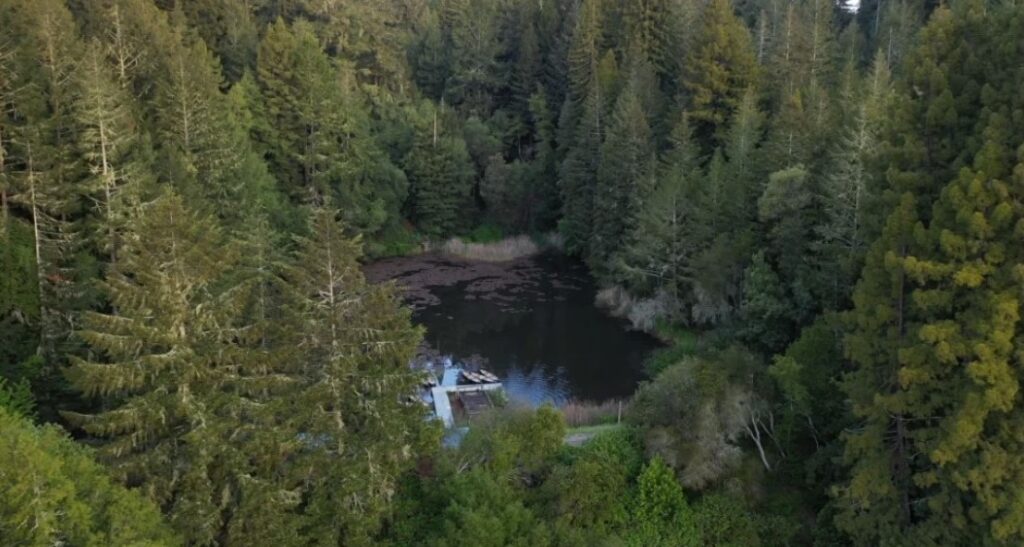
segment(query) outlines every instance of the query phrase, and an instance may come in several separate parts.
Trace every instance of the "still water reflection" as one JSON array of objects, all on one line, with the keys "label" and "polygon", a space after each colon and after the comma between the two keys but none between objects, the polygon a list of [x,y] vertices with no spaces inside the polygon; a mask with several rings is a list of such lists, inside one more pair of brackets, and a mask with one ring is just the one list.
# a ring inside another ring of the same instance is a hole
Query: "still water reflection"
[{"label": "still water reflection", "polygon": [[651,336],[628,330],[625,322],[608,316],[594,306],[595,286],[583,264],[567,257],[551,254],[505,264],[470,264],[438,257],[414,257],[406,259],[417,263],[400,264],[392,260],[385,275],[410,288],[409,299],[415,308],[414,321],[426,327],[426,340],[432,348],[458,362],[480,358],[486,361],[485,367],[502,377],[510,398],[535,405],[550,401],[560,404],[570,400],[601,401],[630,395],[643,377],[643,360],[659,344]]}]

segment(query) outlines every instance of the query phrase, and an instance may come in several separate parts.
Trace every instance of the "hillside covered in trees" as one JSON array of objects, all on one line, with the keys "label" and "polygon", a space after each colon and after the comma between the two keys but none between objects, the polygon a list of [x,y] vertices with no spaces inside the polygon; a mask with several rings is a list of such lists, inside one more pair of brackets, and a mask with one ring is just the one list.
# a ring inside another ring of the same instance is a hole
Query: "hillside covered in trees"
[{"label": "hillside covered in trees", "polygon": [[[856,6],[810,0],[0,0],[0,545],[663,545],[1019,545],[1024,543],[1024,324],[1024,7],[1001,0],[863,0]],[[636,325],[674,343],[655,353],[620,426],[579,447],[564,445],[564,417],[553,407],[499,413],[476,425],[458,448],[441,446],[441,429],[406,399],[420,380],[408,364],[423,336],[392,284],[367,284],[360,265],[380,257],[417,252],[429,242],[492,233],[558,235],[565,252],[583,259],[608,300]]]}]

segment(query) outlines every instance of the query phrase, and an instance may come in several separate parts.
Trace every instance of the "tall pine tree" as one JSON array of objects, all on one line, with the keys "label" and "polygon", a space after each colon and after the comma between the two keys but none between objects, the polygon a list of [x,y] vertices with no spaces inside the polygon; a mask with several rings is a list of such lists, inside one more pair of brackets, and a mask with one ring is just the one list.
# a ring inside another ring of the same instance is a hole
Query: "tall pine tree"
[{"label": "tall pine tree", "polygon": [[367,284],[359,267],[360,242],[346,235],[334,211],[322,207],[312,213],[309,237],[300,238],[294,263],[285,272],[290,294],[291,342],[298,351],[302,380],[301,391],[290,397],[291,421],[306,446],[294,456],[292,471],[303,492],[304,531],[318,544],[367,545],[393,493],[398,475],[410,465],[412,457],[419,449],[425,423],[422,406],[407,400],[420,380],[408,365],[422,332],[411,325],[408,311],[400,307],[392,286]]},{"label": "tall pine tree", "polygon": [[238,252],[226,245],[216,224],[187,210],[181,198],[167,191],[159,199],[145,206],[133,220],[118,263],[113,266],[103,285],[115,312],[89,312],[81,337],[94,349],[87,359],[74,359],[68,374],[74,386],[86,395],[101,400],[101,409],[92,414],[66,413],[66,417],[100,442],[101,453],[119,480],[136,487],[160,505],[176,529],[192,544],[212,544],[219,538],[232,514],[232,505],[245,483],[253,480],[250,455],[243,445],[250,437],[246,425],[259,406],[248,404],[243,396],[250,378],[251,353],[244,351],[244,325],[240,319],[244,293],[226,278],[238,262]]},{"label": "tall pine tree", "polygon": [[684,80],[684,87],[689,99],[689,112],[695,123],[698,136],[703,139],[715,138],[737,108],[744,93],[755,83],[757,68],[750,36],[745,26],[734,14],[729,0],[713,0],[704,8],[694,47],[689,52],[686,62],[686,74]]},{"label": "tall pine tree", "polygon": [[637,216],[648,200],[655,181],[655,155],[652,136],[645,113],[638,99],[636,88],[632,85],[620,94],[609,123],[606,137],[601,149],[601,155],[594,192],[592,227],[589,258],[593,267],[602,274],[607,274],[609,262],[614,253],[621,249],[627,235],[631,233],[635,225]]}]

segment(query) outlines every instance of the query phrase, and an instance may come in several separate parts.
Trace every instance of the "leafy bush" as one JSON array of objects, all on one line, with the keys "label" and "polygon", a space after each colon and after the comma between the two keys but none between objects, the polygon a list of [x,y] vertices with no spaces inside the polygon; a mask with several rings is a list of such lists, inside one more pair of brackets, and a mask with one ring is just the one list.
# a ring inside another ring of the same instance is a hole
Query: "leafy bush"
[{"label": "leafy bush", "polygon": [[698,350],[698,336],[696,332],[682,325],[666,321],[659,321],[655,330],[657,337],[669,344],[668,347],[657,349],[645,360],[645,370],[649,376],[654,377],[668,367],[690,356],[696,355]]},{"label": "leafy bush", "polygon": [[137,492],[128,490],[113,482],[102,467],[93,460],[89,450],[72,442],[60,428],[53,426],[38,427],[4,408],[0,408],[0,493],[0,535],[5,545],[57,545],[62,544],[87,546],[118,545],[162,546],[180,544],[163,521],[157,507]]},{"label": "leafy bush", "polygon": [[508,473],[512,472],[531,473],[542,467],[561,449],[565,433],[565,425],[560,413],[552,407],[544,406],[534,411],[507,408],[488,412],[475,421],[473,427],[463,441],[458,451],[458,459],[484,466],[498,473]]},{"label": "leafy bush", "polygon": [[696,543],[693,539],[694,531],[690,522],[690,510],[682,490],[672,470],[659,458],[655,457],[645,466],[638,479],[637,494],[632,509],[632,518],[628,543],[637,547],[660,546],[666,547]]},{"label": "leafy bush", "polygon": [[0,409],[4,409],[16,415],[24,417],[31,417],[35,410],[35,404],[28,381],[24,378],[15,384],[0,376]]},{"label": "leafy bush", "polygon": [[422,249],[423,245],[421,239],[410,226],[396,223],[382,230],[376,237],[368,240],[365,246],[365,253],[368,258],[381,258],[393,256],[402,256],[412,254]]},{"label": "leafy bush", "polygon": [[476,227],[464,237],[462,239],[468,242],[475,243],[490,243],[497,242],[505,238],[504,230],[498,225],[491,223],[485,223]]},{"label": "leafy bush", "polygon": [[623,428],[599,434],[586,444],[572,452],[572,462],[555,470],[545,487],[554,499],[554,511],[561,529],[573,528],[586,530],[606,536],[621,528],[627,522],[628,514],[629,491],[643,463],[642,446],[634,431]]},{"label": "leafy bush", "polygon": [[701,539],[700,545],[713,545],[721,547],[756,547],[762,544],[758,532],[758,523],[747,509],[743,500],[736,499],[720,493],[713,493],[703,497],[694,509],[693,523]]},{"label": "leafy bush", "polygon": [[688,357],[662,371],[653,381],[642,384],[634,396],[629,415],[632,422],[639,426],[644,433],[649,452],[661,456],[665,462],[678,471],[684,487],[700,490],[717,483],[737,470],[742,461],[741,439],[748,434],[748,421],[762,402],[748,380],[759,367],[757,359],[741,348],[731,348],[715,355],[704,357]]}]

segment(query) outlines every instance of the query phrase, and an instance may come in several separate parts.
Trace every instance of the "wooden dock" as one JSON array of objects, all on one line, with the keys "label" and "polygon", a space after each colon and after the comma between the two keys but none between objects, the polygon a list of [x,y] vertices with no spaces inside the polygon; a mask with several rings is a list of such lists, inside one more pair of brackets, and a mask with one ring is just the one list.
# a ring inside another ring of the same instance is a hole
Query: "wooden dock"
[{"label": "wooden dock", "polygon": [[450,393],[485,391],[501,389],[502,385],[500,382],[491,383],[458,385],[444,385],[432,388],[431,392],[436,416],[441,420],[446,428],[450,428],[455,425],[454,416],[449,397]]}]

